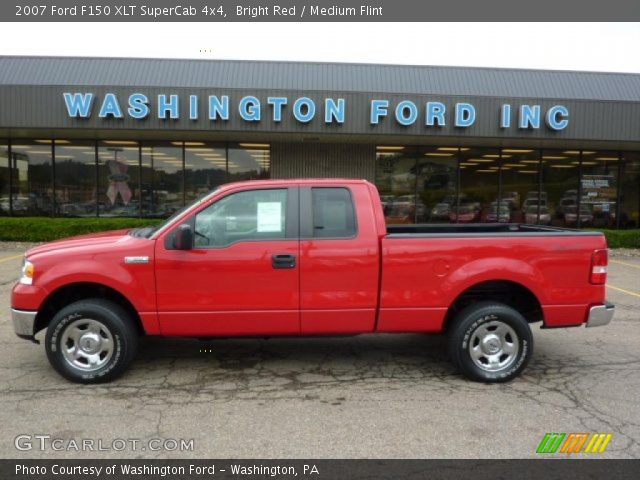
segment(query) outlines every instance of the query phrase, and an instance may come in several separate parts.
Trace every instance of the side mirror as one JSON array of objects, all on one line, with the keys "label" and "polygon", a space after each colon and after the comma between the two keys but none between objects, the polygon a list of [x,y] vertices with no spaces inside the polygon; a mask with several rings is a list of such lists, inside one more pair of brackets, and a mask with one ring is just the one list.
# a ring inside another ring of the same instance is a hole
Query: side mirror
[{"label": "side mirror", "polygon": [[193,230],[191,226],[187,224],[181,224],[178,228],[174,237],[173,244],[174,248],[178,250],[189,250],[193,248],[193,243],[194,237]]}]

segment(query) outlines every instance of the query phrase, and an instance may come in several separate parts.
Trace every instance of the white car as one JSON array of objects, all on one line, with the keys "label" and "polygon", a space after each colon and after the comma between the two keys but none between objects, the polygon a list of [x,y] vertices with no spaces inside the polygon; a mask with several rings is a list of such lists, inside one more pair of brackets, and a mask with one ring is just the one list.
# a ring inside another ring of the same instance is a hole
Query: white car
[{"label": "white car", "polygon": [[539,224],[546,225],[550,224],[551,220],[551,216],[548,207],[540,207],[539,214],[537,205],[528,208],[525,212],[525,223],[530,224]]}]

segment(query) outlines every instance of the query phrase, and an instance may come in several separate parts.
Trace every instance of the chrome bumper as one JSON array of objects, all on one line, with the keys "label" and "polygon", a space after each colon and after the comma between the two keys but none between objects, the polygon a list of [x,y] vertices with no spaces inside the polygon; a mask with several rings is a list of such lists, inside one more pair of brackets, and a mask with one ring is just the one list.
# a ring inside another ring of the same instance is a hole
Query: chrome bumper
[{"label": "chrome bumper", "polygon": [[608,324],[611,320],[614,314],[615,306],[611,303],[605,301],[605,305],[594,306],[590,308],[588,318],[586,323],[586,327],[593,327],[602,326]]},{"label": "chrome bumper", "polygon": [[15,333],[22,338],[33,339],[34,335],[34,328],[37,311],[28,311],[13,309],[12,307],[11,312]]}]

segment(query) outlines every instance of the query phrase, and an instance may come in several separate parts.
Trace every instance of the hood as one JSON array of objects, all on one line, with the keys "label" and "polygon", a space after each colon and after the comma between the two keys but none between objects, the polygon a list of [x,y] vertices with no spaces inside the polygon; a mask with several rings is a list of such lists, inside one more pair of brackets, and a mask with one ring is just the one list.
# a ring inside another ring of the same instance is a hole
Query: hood
[{"label": "hood", "polygon": [[129,237],[128,232],[132,229],[123,229],[83,235],[61,239],[43,244],[30,249],[26,252],[26,256],[28,257],[65,249],[78,248],[86,249],[92,247],[100,247],[101,249],[108,245],[117,243],[118,241]]}]

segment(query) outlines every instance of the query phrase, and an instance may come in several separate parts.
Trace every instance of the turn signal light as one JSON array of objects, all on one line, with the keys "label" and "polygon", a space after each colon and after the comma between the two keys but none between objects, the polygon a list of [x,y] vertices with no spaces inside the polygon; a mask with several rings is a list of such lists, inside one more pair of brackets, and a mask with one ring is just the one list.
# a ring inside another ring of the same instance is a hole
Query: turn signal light
[{"label": "turn signal light", "polygon": [[19,283],[27,285],[33,285],[33,279],[35,271],[34,265],[23,257],[23,263],[21,271],[21,276],[19,280]]},{"label": "turn signal light", "polygon": [[606,283],[607,270],[608,260],[608,251],[609,250],[605,249],[594,250],[592,255],[591,268],[590,283],[597,285],[602,285]]}]

